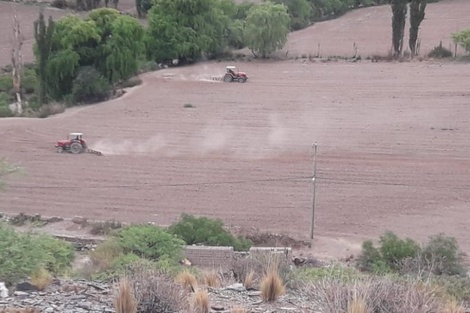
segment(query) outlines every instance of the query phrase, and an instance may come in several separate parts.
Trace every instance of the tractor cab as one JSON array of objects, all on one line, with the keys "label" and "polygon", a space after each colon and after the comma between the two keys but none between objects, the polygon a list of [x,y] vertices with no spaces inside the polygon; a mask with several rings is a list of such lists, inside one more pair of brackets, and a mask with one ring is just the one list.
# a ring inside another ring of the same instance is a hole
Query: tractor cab
[{"label": "tractor cab", "polygon": [[233,66],[226,66],[226,73],[223,80],[224,82],[228,82],[237,81],[243,83],[248,79],[248,78],[245,72],[242,72],[238,71],[237,67]]},{"label": "tractor cab", "polygon": [[75,140],[78,141],[82,141],[83,135],[83,133],[70,133],[68,136],[68,140],[71,141]]}]

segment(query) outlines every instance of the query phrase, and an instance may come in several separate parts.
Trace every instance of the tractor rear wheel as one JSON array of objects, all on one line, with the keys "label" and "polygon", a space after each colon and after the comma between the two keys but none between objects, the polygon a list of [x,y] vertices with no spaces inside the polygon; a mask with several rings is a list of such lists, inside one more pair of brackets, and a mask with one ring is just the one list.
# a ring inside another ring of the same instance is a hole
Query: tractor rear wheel
[{"label": "tractor rear wheel", "polygon": [[226,74],[223,79],[224,82],[232,82],[233,78],[230,74]]},{"label": "tractor rear wheel", "polygon": [[77,142],[75,142],[70,145],[70,150],[73,154],[77,154],[82,152],[83,148],[81,144]]}]

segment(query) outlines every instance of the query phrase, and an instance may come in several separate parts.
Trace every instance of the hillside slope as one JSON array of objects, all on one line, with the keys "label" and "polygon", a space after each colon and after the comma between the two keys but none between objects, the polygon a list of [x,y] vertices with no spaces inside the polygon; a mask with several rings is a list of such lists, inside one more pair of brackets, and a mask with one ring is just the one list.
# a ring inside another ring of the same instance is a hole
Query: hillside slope
[{"label": "hillside slope", "polygon": [[[337,19],[317,23],[308,28],[290,34],[287,45],[277,55],[285,55],[288,51],[288,56],[316,55],[320,44],[320,55],[324,57],[331,56],[346,56],[350,57],[354,55],[353,43],[358,44],[359,54],[364,57],[373,54],[385,55],[390,51],[392,34],[391,25],[392,12],[389,5],[365,8],[352,11]],[[435,3],[427,4],[425,20],[421,24],[419,35],[421,39],[421,53],[426,54],[442,41],[444,47],[454,50],[454,45],[451,39],[451,33],[465,29],[470,28],[469,14],[470,10],[470,1],[464,0],[446,0]],[[407,48],[409,29],[409,21],[407,17],[405,36],[406,49]],[[464,50],[458,47],[458,54],[463,54]]]}]

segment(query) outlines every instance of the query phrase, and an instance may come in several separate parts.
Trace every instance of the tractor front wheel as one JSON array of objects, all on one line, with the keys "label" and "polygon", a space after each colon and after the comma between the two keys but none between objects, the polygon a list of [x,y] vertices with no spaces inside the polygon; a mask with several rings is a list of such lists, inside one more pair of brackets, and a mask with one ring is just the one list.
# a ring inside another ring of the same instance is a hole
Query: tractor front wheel
[{"label": "tractor front wheel", "polygon": [[57,147],[56,152],[58,153],[62,153],[64,151],[63,147]]},{"label": "tractor front wheel", "polygon": [[77,154],[82,152],[83,148],[81,144],[77,142],[75,142],[70,145],[70,150],[73,154]]},{"label": "tractor front wheel", "polygon": [[241,77],[239,78],[238,79],[239,84],[240,83],[244,83],[246,81],[245,78]]}]

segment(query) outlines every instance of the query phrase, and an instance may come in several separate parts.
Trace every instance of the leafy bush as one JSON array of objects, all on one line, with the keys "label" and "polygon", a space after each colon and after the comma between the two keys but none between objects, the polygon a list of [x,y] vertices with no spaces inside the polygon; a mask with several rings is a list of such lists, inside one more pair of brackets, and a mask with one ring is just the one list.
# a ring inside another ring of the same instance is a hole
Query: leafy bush
[{"label": "leafy bush", "polygon": [[133,253],[142,258],[145,258],[151,260],[157,260],[161,258],[168,258],[174,260],[180,259],[182,255],[182,249],[184,242],[167,232],[158,227],[151,225],[133,225],[120,230],[117,234],[120,246],[122,247],[125,253]]},{"label": "leafy bush", "polygon": [[453,33],[452,36],[453,41],[457,44],[458,44],[466,50],[466,52],[470,54],[470,29],[468,29],[457,33]]},{"label": "leafy bush", "polygon": [[[14,283],[29,276],[42,268],[47,269],[53,274],[58,274],[70,265],[73,258],[73,252],[70,245],[65,242],[45,235],[41,236],[30,234],[21,234],[16,232],[9,226],[0,223],[0,261],[0,280],[10,284]],[[72,256],[69,252],[72,251]]]},{"label": "leafy bush", "polygon": [[23,89],[26,94],[31,94],[35,92],[38,86],[38,81],[37,76],[34,70],[26,70],[24,74],[24,76],[21,83]]},{"label": "leafy bush", "polygon": [[35,244],[37,248],[47,252],[44,259],[44,267],[50,272],[56,274],[61,274],[67,269],[70,264],[74,259],[74,250],[72,246],[64,241],[56,239],[52,237],[45,235],[39,235],[35,237]]},{"label": "leafy bush", "polygon": [[391,232],[387,232],[380,237],[379,245],[380,244],[379,248],[374,247],[372,241],[365,241],[362,246],[362,251],[357,260],[357,265],[360,269],[377,273],[384,273],[399,270],[402,263],[405,259],[415,257],[419,250],[419,246],[415,242],[410,239],[403,240]]},{"label": "leafy bush", "polygon": [[443,289],[446,294],[451,296],[451,297],[460,301],[470,302],[470,277],[447,276],[443,275],[445,276],[435,277],[433,281],[435,283]]},{"label": "leafy bush", "polygon": [[5,105],[13,103],[15,100],[11,95],[5,92],[0,92],[0,106],[3,105]]},{"label": "leafy bush", "polygon": [[447,237],[441,234],[431,237],[428,243],[424,246],[420,257],[425,261],[432,266],[432,272],[436,275],[456,275],[465,277],[467,271],[464,265],[464,254],[459,249],[456,239],[452,237]]},{"label": "leafy bush", "polygon": [[0,104],[0,118],[3,117],[13,117],[14,115],[10,108],[6,105],[2,105],[1,101]]},{"label": "leafy bush", "polygon": [[12,78],[10,75],[0,75],[0,92],[4,92],[9,93],[13,87],[13,83]]},{"label": "leafy bush", "polygon": [[0,264],[2,264],[0,268],[0,280],[8,284],[11,284],[25,278],[41,267],[40,260],[44,259],[46,253],[36,247],[30,235],[19,235],[11,228],[3,224],[0,224],[0,251]]},{"label": "leafy bush", "polygon": [[375,247],[371,241],[365,241],[362,246],[362,251],[357,260],[356,264],[359,269],[371,272],[380,273],[394,272],[419,273],[424,271],[436,275],[456,275],[465,276],[466,272],[464,264],[464,255],[459,249],[457,242],[455,238],[442,236],[442,234],[430,237],[428,243],[421,247],[417,243],[410,239],[403,240],[391,232],[388,232],[380,237],[379,248]]},{"label": "leafy bush", "polygon": [[252,242],[242,237],[236,238],[224,228],[224,223],[220,220],[215,220],[204,217],[200,217],[198,218],[191,215],[182,214],[180,221],[173,224],[169,227],[169,231],[185,241],[187,245],[199,244],[213,246],[233,246],[236,251],[248,250],[250,249]]},{"label": "leafy bush", "polygon": [[442,40],[439,45],[439,46],[434,47],[433,50],[428,53],[428,57],[437,58],[448,58],[452,57],[452,52],[442,46]]},{"label": "leafy bush", "polygon": [[108,96],[108,92],[110,88],[109,84],[106,80],[97,70],[89,66],[87,66],[80,69],[77,76],[73,81],[72,94],[72,98],[75,103],[92,103],[101,101],[105,100]]}]

